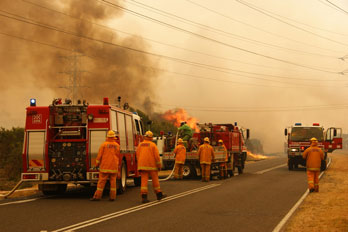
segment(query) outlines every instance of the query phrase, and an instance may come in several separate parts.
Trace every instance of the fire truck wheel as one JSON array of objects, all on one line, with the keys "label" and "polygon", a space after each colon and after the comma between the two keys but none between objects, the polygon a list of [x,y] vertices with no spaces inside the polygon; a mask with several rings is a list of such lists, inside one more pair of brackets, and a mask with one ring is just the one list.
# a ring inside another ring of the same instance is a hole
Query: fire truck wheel
[{"label": "fire truck wheel", "polygon": [[119,194],[121,194],[125,192],[126,190],[126,185],[127,171],[126,164],[124,160],[122,162],[120,175],[121,175],[120,179],[117,179],[117,189]]},{"label": "fire truck wheel", "polygon": [[293,161],[294,160],[290,159],[288,161],[288,168],[289,170],[293,170],[293,165],[294,167]]},{"label": "fire truck wheel", "polygon": [[190,164],[184,164],[183,169],[183,177],[186,179],[195,177],[196,175],[194,167]]},{"label": "fire truck wheel", "polygon": [[326,165],[326,160],[322,160],[321,162],[321,166],[320,170],[323,171],[327,170],[326,169],[327,163]]},{"label": "fire truck wheel", "polygon": [[141,177],[135,177],[134,180],[134,185],[137,187],[141,185]]},{"label": "fire truck wheel", "polygon": [[237,166],[238,172],[238,174],[242,174],[243,172],[243,167],[241,166]]},{"label": "fire truck wheel", "polygon": [[233,177],[234,176],[234,172],[232,170],[228,170],[228,173],[229,177]]}]

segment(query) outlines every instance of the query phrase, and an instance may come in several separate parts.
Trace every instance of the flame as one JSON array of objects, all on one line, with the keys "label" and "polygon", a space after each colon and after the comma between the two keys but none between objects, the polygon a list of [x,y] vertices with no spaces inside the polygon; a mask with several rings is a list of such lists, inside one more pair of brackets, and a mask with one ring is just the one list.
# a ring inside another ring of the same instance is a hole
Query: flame
[{"label": "flame", "polygon": [[191,127],[195,132],[199,132],[199,129],[197,125],[198,121],[198,119],[194,117],[189,116],[185,109],[179,108],[178,108],[174,110],[169,110],[165,112],[161,117],[173,123],[175,126],[180,127],[181,122],[184,121],[185,121],[187,125]]},{"label": "flame", "polygon": [[247,157],[252,159],[253,160],[259,160],[268,159],[269,157],[259,154],[254,154],[248,150],[247,153]]}]

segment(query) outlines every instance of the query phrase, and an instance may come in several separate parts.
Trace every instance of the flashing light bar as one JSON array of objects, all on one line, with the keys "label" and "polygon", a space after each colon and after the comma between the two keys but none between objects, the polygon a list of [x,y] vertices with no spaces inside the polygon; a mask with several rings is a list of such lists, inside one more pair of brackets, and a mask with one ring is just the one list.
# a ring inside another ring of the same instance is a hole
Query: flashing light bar
[{"label": "flashing light bar", "polygon": [[109,98],[108,97],[104,97],[103,100],[103,105],[109,105]]},{"label": "flashing light bar", "polygon": [[32,98],[31,100],[30,98],[30,106],[36,106],[36,99]]},{"label": "flashing light bar", "polygon": [[295,126],[302,126],[302,123],[295,123]]},{"label": "flashing light bar", "polygon": [[317,123],[313,123],[313,126],[319,126],[321,124]]}]

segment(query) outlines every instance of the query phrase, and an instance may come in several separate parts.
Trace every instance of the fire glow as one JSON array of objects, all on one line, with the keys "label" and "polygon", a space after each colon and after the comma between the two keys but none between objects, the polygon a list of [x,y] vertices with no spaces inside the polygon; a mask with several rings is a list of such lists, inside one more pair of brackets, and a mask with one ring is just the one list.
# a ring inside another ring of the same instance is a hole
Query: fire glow
[{"label": "fire glow", "polygon": [[247,152],[247,157],[251,160],[259,160],[268,159],[268,157],[260,154],[253,154],[252,152],[248,151]]},{"label": "fire glow", "polygon": [[180,123],[184,120],[187,124],[189,126],[194,130],[197,132],[199,132],[199,130],[197,126],[198,120],[198,119],[194,117],[190,117],[187,112],[183,109],[182,108],[178,108],[174,110],[169,110],[165,112],[162,116],[162,118],[171,122],[177,127],[180,127]]}]

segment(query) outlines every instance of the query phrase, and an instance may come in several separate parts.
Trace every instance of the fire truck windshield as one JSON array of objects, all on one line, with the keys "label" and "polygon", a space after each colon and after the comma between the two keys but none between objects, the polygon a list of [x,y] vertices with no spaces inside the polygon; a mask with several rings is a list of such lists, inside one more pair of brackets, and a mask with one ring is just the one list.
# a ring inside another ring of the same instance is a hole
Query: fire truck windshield
[{"label": "fire truck windshield", "polygon": [[291,131],[291,141],[298,141],[296,142],[303,141],[310,141],[311,138],[314,137],[318,139],[318,141],[323,141],[323,129],[320,127],[293,127]]}]

